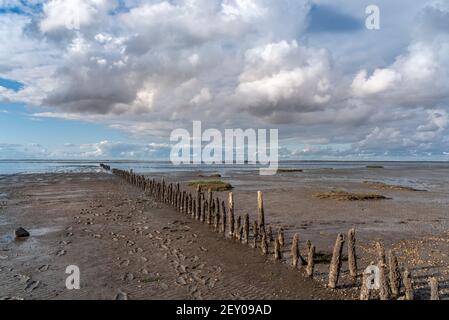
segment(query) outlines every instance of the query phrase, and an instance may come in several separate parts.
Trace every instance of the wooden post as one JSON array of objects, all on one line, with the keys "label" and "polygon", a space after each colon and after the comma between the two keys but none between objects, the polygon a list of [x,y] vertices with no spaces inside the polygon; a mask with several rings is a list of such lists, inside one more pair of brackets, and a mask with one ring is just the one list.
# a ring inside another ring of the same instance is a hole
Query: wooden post
[{"label": "wooden post", "polygon": [[[204,203],[204,208],[208,210],[209,208],[208,200],[205,200]],[[208,223],[207,219],[209,219],[209,214],[207,213],[206,224],[210,225],[209,224],[209,221]]]},{"label": "wooden post", "polygon": [[189,191],[189,215],[192,216],[193,214],[193,206],[192,199],[192,195]]},{"label": "wooden post", "polygon": [[227,219],[225,203],[226,202],[222,201],[222,230],[221,230],[224,236],[226,236],[226,227]]},{"label": "wooden post", "polygon": [[291,253],[292,255],[292,267],[296,269],[298,265],[299,255],[299,238],[298,234],[295,234],[292,241]]},{"label": "wooden post", "polygon": [[429,283],[431,291],[431,295],[430,300],[440,300],[439,293],[439,287],[438,280],[434,277],[432,277],[429,279]]},{"label": "wooden post", "polygon": [[277,237],[278,237],[279,243],[282,249],[284,247],[285,243],[284,233],[282,228],[280,228],[282,227],[278,228],[278,232]]},{"label": "wooden post", "polygon": [[249,242],[249,215],[247,214],[246,213],[244,218],[243,235],[243,240],[244,244],[248,244]]},{"label": "wooden post", "polygon": [[334,247],[333,254],[330,266],[329,273],[329,280],[328,287],[332,289],[335,289],[337,285],[341,267],[342,261],[342,251],[344,242],[344,238],[342,234],[338,234]]},{"label": "wooden post", "polygon": [[356,248],[355,229],[353,228],[348,231],[348,263],[350,275],[352,277],[353,281],[355,281],[357,277],[357,265]]},{"label": "wooden post", "polygon": [[[258,213],[259,229],[265,231],[265,225],[264,210],[263,199],[263,195],[261,191],[258,191],[257,196],[258,194]],[[265,233],[264,231],[263,233]]]},{"label": "wooden post", "polygon": [[400,294],[401,282],[401,274],[399,269],[398,262],[397,258],[392,250],[389,250],[389,280],[391,292],[393,298],[398,298]]},{"label": "wooden post", "polygon": [[220,204],[219,199],[217,196],[215,203],[215,207],[214,224],[214,231],[218,232],[219,230],[220,212]]},{"label": "wooden post", "polygon": [[234,232],[234,210],[234,202],[233,193],[231,192],[229,192],[229,228],[230,226],[229,234],[232,239]]},{"label": "wooden post", "polygon": [[[218,197],[216,197],[215,202],[215,217],[220,215],[220,201]],[[216,231],[218,231],[219,226],[217,225],[215,228]],[[217,219],[213,220],[216,221],[216,220]]]},{"label": "wooden post", "polygon": [[380,242],[376,242],[376,249],[378,256],[378,260],[382,262],[384,264],[386,264],[386,258],[385,249],[383,243],[379,241]]},{"label": "wooden post", "polygon": [[403,274],[403,282],[405,290],[405,300],[414,300],[414,292],[413,283],[411,279],[411,275],[408,269],[405,269],[404,273]]},{"label": "wooden post", "polygon": [[241,224],[241,218],[239,215],[238,218],[237,217],[234,230],[234,234],[233,238],[235,241],[239,241],[239,235]]},{"label": "wooden post", "polygon": [[379,261],[378,265],[379,271],[379,277],[380,283],[379,294],[380,300],[390,300],[391,295],[390,292],[390,288],[388,283],[387,274],[387,268],[386,264],[385,264],[380,261]]},{"label": "wooden post", "polygon": [[197,202],[197,213],[199,218],[198,219],[202,221],[202,211],[201,194],[201,187],[199,184],[197,187],[197,196],[196,194]]},{"label": "wooden post", "polygon": [[203,219],[201,219],[203,223],[204,223],[208,222],[206,220],[206,213],[208,209],[208,204],[207,200],[204,200],[203,203],[202,218]]},{"label": "wooden post", "polygon": [[253,247],[256,248],[257,248],[257,244],[259,236],[258,227],[258,223],[256,219],[253,223]]},{"label": "wooden post", "polygon": [[221,218],[220,213],[218,210],[215,216],[214,231],[216,232],[220,232],[220,226]]},{"label": "wooden post", "polygon": [[208,209],[207,224],[210,225],[211,225],[212,221],[213,206],[213,202],[212,195],[213,197],[212,190],[210,189],[208,189]]},{"label": "wooden post", "polygon": [[182,191],[181,202],[181,213],[185,213],[185,191]]},{"label": "wooden post", "polygon": [[262,255],[267,255],[268,253],[268,246],[267,239],[265,234],[263,234],[262,237],[260,247],[261,245],[261,251]]},{"label": "wooden post", "polygon": [[268,230],[267,241],[270,242],[274,241],[273,236],[272,228],[271,224],[268,228]]},{"label": "wooden post", "polygon": [[282,255],[281,246],[279,240],[279,238],[276,238],[275,241],[275,247],[274,252],[275,256],[275,260],[282,260]]},{"label": "wooden post", "polygon": [[[372,273],[366,272],[366,268],[363,272],[361,287],[360,294],[360,300],[370,300],[371,298],[371,290],[368,285],[368,277],[370,277]],[[371,262],[370,266],[374,266],[374,262]]]},{"label": "wooden post", "polygon": [[311,278],[313,278],[314,272],[314,262],[315,250],[315,246],[312,244],[310,244],[310,246],[308,250],[308,255],[306,271],[307,275]]},{"label": "wooden post", "polygon": [[210,210],[209,211],[210,220],[210,224],[212,227],[214,222],[215,208],[215,202],[213,199],[211,200],[212,202],[209,206]]}]

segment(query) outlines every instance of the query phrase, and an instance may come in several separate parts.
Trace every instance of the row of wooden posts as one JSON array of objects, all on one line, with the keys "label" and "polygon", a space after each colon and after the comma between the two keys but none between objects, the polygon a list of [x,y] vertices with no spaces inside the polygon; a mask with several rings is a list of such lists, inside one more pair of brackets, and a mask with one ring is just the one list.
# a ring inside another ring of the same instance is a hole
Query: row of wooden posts
[{"label": "row of wooden posts", "polygon": [[[228,199],[228,205],[218,197],[214,197],[213,192],[209,189],[206,196],[199,185],[195,192],[182,190],[179,183],[167,183],[163,178],[159,181],[135,174],[132,170],[128,171],[113,169],[113,174],[140,188],[147,194],[153,197],[156,201],[170,205],[178,211],[208,225],[216,232],[223,234],[225,238],[229,238],[237,242],[250,245],[254,248],[260,248],[262,255],[269,255],[269,245],[274,241],[274,259],[279,261],[283,259],[282,253],[285,243],[284,232],[282,228],[278,228],[274,238],[272,227],[265,225],[265,216],[262,191],[258,191],[257,195],[258,205],[258,218],[251,225],[249,215],[235,217],[233,192],[229,192]],[[360,296],[360,300],[368,300],[378,296],[381,300],[398,299],[401,293],[401,285],[404,289],[406,295],[400,299],[414,300],[414,290],[410,272],[406,269],[401,273],[397,258],[392,250],[389,250],[387,265],[385,249],[381,242],[377,242],[376,247],[378,259],[377,265],[372,262],[370,266],[376,266],[378,271],[378,277],[377,290],[372,290],[367,284],[371,275],[365,271],[363,272]],[[346,240],[343,234],[338,234],[333,251],[329,269],[328,288],[336,289],[341,271],[344,245],[347,239],[347,253],[349,274],[355,284],[359,276],[357,264],[355,229],[350,229],[347,234]],[[314,262],[316,247],[308,240],[306,244],[307,258],[302,258],[299,247],[299,235],[295,234],[292,241],[291,251],[293,268],[304,268],[306,275],[313,278],[315,266]],[[431,291],[431,300],[439,300],[438,282],[434,277],[429,280]]]}]

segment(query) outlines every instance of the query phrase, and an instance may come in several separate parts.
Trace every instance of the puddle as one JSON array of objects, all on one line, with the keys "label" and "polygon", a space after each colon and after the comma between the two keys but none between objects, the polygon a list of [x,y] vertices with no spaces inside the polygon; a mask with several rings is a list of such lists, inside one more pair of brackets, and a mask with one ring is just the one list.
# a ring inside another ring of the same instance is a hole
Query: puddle
[{"label": "puddle", "polygon": [[8,234],[9,235],[4,235],[0,237],[0,244],[8,244],[14,241],[14,237],[13,236]]},{"label": "puddle", "polygon": [[41,236],[56,232],[62,231],[62,227],[58,226],[52,226],[54,227],[49,227],[37,228],[28,230],[31,236]]}]

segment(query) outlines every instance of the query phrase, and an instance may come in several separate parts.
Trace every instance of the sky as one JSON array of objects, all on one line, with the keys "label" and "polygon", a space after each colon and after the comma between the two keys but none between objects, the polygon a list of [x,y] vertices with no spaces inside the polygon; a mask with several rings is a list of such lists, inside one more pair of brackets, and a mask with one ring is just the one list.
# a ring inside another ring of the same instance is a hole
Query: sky
[{"label": "sky", "polygon": [[[279,130],[280,154],[283,159],[354,160],[449,160],[449,0],[349,0],[145,0],[0,0],[0,159],[34,158],[45,159],[126,159],[152,160],[167,159],[170,148],[169,136],[172,130],[182,128],[192,131],[192,120],[202,121],[203,128],[274,128]],[[366,29],[367,6],[375,4],[380,8],[380,30]]]}]

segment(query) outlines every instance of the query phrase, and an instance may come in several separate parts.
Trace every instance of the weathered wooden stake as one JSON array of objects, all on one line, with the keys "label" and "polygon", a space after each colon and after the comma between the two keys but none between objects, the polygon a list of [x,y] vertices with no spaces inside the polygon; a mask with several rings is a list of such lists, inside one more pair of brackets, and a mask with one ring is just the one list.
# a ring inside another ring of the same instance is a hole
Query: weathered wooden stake
[{"label": "weathered wooden stake", "polygon": [[384,246],[382,242],[378,241],[377,243],[376,241],[376,249],[378,256],[378,260],[382,262],[384,264],[386,264],[386,257],[385,250]]},{"label": "weathered wooden stake", "polygon": [[408,269],[405,269],[404,273],[403,274],[403,282],[405,290],[405,300],[414,300],[414,292],[413,283],[411,279],[411,275]]},{"label": "weathered wooden stake", "polygon": [[391,295],[390,292],[390,287],[388,283],[387,272],[387,268],[386,264],[385,264],[380,261],[379,261],[378,265],[379,271],[379,277],[380,283],[379,294],[380,300],[390,300]]},{"label": "weathered wooden stake", "polygon": [[229,230],[230,228],[229,233],[230,237],[232,238],[234,234],[234,225],[235,221],[234,216],[234,202],[233,193],[231,192],[229,192]]},{"label": "weathered wooden stake", "polygon": [[344,237],[342,234],[338,234],[334,247],[333,254],[330,266],[329,273],[329,278],[328,287],[332,289],[335,289],[337,285],[341,267],[342,263],[342,252],[344,241]]},{"label": "weathered wooden stake", "polygon": [[348,265],[351,278],[355,281],[357,277],[357,263],[356,248],[355,229],[353,228],[348,231]]},{"label": "weathered wooden stake", "polygon": [[299,235],[297,234],[295,234],[292,241],[291,253],[292,255],[292,264],[293,268],[297,268],[298,264],[299,256]]},{"label": "weathered wooden stake", "polygon": [[314,265],[315,247],[314,245],[310,243],[310,245],[308,249],[308,256],[307,263],[306,272],[309,277],[313,278],[314,272]]},{"label": "weathered wooden stake", "polygon": [[222,230],[221,230],[224,236],[226,236],[226,229],[227,219],[225,203],[226,202],[222,201]]},{"label": "weathered wooden stake", "polygon": [[261,247],[261,251],[263,255],[267,255],[268,253],[268,246],[267,239],[265,234],[263,234],[262,237],[260,247]]},{"label": "weathered wooden stake", "polygon": [[249,215],[247,214],[246,213],[244,218],[243,233],[243,242],[244,244],[248,244],[249,242],[249,223],[250,225],[249,219]]},{"label": "weathered wooden stake", "polygon": [[279,238],[276,238],[275,241],[275,248],[274,250],[275,260],[282,260],[282,255],[281,246],[279,240]]},{"label": "weathered wooden stake", "polygon": [[234,231],[234,237],[233,237],[235,241],[239,241],[240,232],[241,226],[241,218],[239,215],[238,218],[236,220]]},{"label": "weathered wooden stake", "polygon": [[[371,290],[369,286],[368,281],[372,275],[371,273],[366,271],[368,268],[363,271],[361,287],[360,294],[360,300],[370,300],[371,298]],[[370,266],[374,266],[374,262],[371,262]]]},{"label": "weathered wooden stake", "polygon": [[206,222],[207,216],[206,218],[206,213],[208,209],[208,204],[207,200],[204,200],[203,203],[202,217],[201,220],[203,223],[207,223]]},{"label": "weathered wooden stake", "polygon": [[391,292],[393,298],[398,298],[400,294],[401,282],[401,273],[399,267],[397,258],[392,250],[389,250],[389,256],[388,254],[389,262],[389,280]]},{"label": "weathered wooden stake", "polygon": [[261,230],[265,230],[265,225],[264,210],[263,199],[263,195],[261,191],[258,191],[257,196],[258,194],[258,213],[259,229]]},{"label": "weathered wooden stake", "polygon": [[257,248],[257,244],[259,236],[258,225],[258,223],[256,219],[253,223],[253,247],[256,248]]},{"label": "weathered wooden stake", "polygon": [[197,214],[199,218],[198,219],[202,221],[202,211],[201,194],[201,187],[199,184],[197,187],[197,196],[196,194],[197,202]]},{"label": "weathered wooden stake", "polygon": [[429,283],[431,291],[431,295],[430,300],[440,300],[439,293],[439,287],[438,280],[434,277],[432,277],[429,279]]},{"label": "weathered wooden stake", "polygon": [[268,228],[267,241],[270,242],[274,241],[273,236],[272,226],[270,225]]},{"label": "weathered wooden stake", "polygon": [[213,204],[213,198],[212,190],[210,189],[208,189],[208,202],[209,206],[208,207],[208,211],[207,224],[210,225],[212,224]]},{"label": "weathered wooden stake", "polygon": [[279,243],[282,249],[284,247],[285,243],[284,233],[282,228],[278,228],[278,232],[277,236],[279,241]]}]

